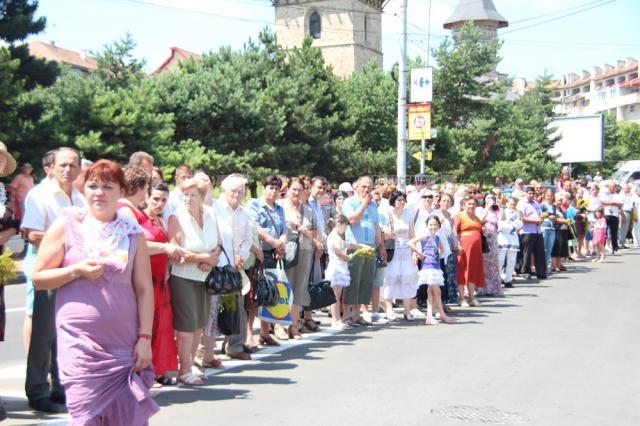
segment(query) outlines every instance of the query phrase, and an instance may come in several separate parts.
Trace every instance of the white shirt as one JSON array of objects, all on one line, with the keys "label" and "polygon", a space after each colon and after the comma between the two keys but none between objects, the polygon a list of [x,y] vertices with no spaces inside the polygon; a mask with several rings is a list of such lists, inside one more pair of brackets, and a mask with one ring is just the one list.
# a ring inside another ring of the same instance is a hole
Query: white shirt
[{"label": "white shirt", "polygon": [[232,209],[223,194],[218,199],[214,202],[213,207],[217,216],[220,232],[226,234],[227,230],[231,230],[233,253],[240,256],[245,262],[249,258],[249,254],[253,243],[252,231],[248,214],[240,204],[236,209]]},{"label": "white shirt", "polygon": [[46,231],[57,218],[61,216],[62,209],[68,207],[86,207],[86,202],[84,197],[72,184],[71,198],[61,189],[57,180],[54,179],[48,182],[44,182],[33,188],[29,193],[25,201],[25,211],[21,226],[26,229],[30,229],[36,231]]},{"label": "white shirt", "polygon": [[[217,218],[213,209],[208,206],[203,206],[203,227],[201,228],[195,219],[189,212],[185,206],[180,206],[173,215],[178,219],[183,235],[183,241],[180,242],[180,246],[195,253],[210,253],[219,245]],[[188,279],[203,282],[209,273],[199,270],[196,263],[172,263],[172,267],[171,274]],[[220,254],[218,265],[221,266],[227,264],[224,254]],[[232,245],[226,244],[225,249],[229,257],[233,256]]]},{"label": "white shirt", "polygon": [[602,205],[600,197],[592,195],[589,195],[587,199],[587,217],[589,221],[593,223],[595,220],[595,210],[601,206]]},{"label": "white shirt", "polygon": [[[620,211],[619,207],[615,205],[604,205],[604,211],[605,215],[610,216],[618,216]],[[621,194],[615,193],[617,194],[608,194],[605,196],[601,197],[601,200],[605,201],[613,201],[621,204],[623,203],[623,199]]]},{"label": "white shirt", "polygon": [[622,199],[623,199],[623,203],[622,210],[626,212],[630,212],[633,208],[633,206],[634,202],[631,194],[629,193],[621,193]]}]

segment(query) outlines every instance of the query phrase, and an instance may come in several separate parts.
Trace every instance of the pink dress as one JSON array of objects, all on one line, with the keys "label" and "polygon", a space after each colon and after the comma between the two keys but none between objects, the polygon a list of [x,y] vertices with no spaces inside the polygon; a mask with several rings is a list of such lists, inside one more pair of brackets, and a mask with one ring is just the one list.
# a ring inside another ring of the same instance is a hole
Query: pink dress
[{"label": "pink dress", "polygon": [[606,240],[606,229],[607,227],[605,218],[600,218],[595,220],[593,235],[592,244],[596,245],[601,244],[605,244]]},{"label": "pink dress", "polygon": [[[66,240],[66,250],[62,266],[74,264],[86,258],[98,259],[106,265],[102,276],[93,282],[81,277],[57,289],[56,306],[56,322],[59,372],[65,391],[72,425],[147,425],[149,417],[160,409],[150,397],[149,392],[154,377],[152,365],[138,374],[133,371],[135,360],[133,354],[138,332],[137,302],[132,282],[133,261],[136,254],[136,234],[143,232],[138,224],[122,216],[102,227],[85,225],[86,215],[76,213],[66,213],[60,220],[64,221]],[[118,249],[128,245],[128,250]],[[118,269],[119,261],[124,269]]]}]

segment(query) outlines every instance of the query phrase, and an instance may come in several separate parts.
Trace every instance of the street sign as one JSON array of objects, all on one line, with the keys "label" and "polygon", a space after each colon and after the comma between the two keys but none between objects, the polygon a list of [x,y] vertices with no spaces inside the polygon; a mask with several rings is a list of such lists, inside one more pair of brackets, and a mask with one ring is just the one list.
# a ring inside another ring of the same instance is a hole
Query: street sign
[{"label": "street sign", "polygon": [[[417,152],[413,154],[412,157],[417,160],[420,161],[422,157],[421,152]],[[426,151],[426,161],[432,161],[432,151]]]},{"label": "street sign", "polygon": [[409,129],[408,140],[416,140],[431,139],[431,104],[408,104],[408,125]]},{"label": "street sign", "polygon": [[415,68],[411,69],[410,76],[411,87],[410,94],[410,99],[412,103],[425,103],[432,102],[433,79],[432,74],[432,67],[426,67],[424,68]]}]

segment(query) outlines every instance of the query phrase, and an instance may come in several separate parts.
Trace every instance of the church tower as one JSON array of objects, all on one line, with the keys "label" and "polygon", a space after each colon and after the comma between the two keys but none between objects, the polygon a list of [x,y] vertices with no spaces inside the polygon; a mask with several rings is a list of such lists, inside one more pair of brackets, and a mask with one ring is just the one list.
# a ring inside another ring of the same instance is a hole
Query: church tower
[{"label": "church tower", "polygon": [[459,1],[451,17],[444,22],[444,29],[451,29],[455,38],[457,33],[466,21],[472,21],[474,25],[482,31],[482,39],[486,42],[493,40],[497,37],[497,30],[508,26],[508,22],[496,9],[492,0],[459,0]]},{"label": "church tower", "polygon": [[381,16],[383,0],[273,0],[275,11],[275,26],[278,43],[286,48],[300,47],[306,35],[313,38],[313,45],[321,49],[326,63],[331,65],[336,75],[345,77],[360,69],[373,58],[382,67],[382,33]]}]

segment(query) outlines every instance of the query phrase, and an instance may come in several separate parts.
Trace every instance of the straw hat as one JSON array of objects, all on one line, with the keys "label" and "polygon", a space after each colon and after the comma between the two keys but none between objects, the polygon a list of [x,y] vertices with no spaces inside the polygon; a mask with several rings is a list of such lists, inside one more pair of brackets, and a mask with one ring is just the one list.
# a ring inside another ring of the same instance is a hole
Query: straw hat
[{"label": "straw hat", "polygon": [[16,162],[15,160],[8,151],[6,145],[2,142],[0,142],[0,156],[5,158],[5,163],[4,168],[0,170],[0,177],[4,177],[9,175],[13,173],[16,168]]}]

